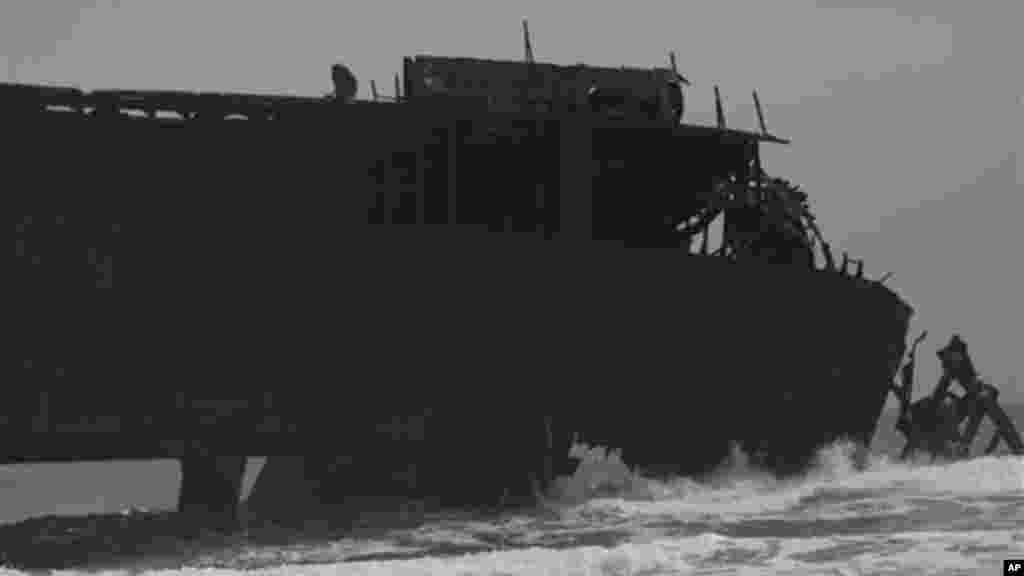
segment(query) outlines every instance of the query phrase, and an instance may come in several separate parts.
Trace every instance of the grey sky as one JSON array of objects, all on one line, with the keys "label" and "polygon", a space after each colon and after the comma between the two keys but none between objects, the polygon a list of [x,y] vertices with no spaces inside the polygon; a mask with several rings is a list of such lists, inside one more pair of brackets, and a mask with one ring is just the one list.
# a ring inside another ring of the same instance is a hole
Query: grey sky
[{"label": "grey sky", "polygon": [[[1016,400],[1024,400],[1024,309],[1018,297],[1024,287],[1024,234],[1015,219],[1024,214],[1024,75],[1019,61],[1024,50],[1017,28],[1024,19],[1024,3],[1016,0],[879,2],[875,1],[669,1],[605,2],[578,0],[463,1],[323,0],[132,0],[89,2],[69,0],[7,0],[0,4],[0,66],[8,81],[72,84],[85,88],[167,88],[322,94],[329,90],[329,64],[340,60],[354,70],[365,98],[371,78],[386,92],[403,56],[422,53],[503,58],[521,58],[520,19],[528,17],[537,59],[559,63],[585,62],[604,65],[663,65],[669,50],[676,50],[681,71],[696,84],[688,92],[688,121],[713,122],[712,84],[721,85],[731,126],[755,126],[749,91],[758,88],[771,130],[793,139],[793,147],[766,150],[767,169],[805,186],[827,237],[855,257],[864,257],[869,276],[895,272],[889,283],[916,307],[915,327],[931,330],[918,374],[930,388],[939,372],[932,351],[957,330],[967,339],[980,370]],[[1014,374],[1022,376],[1012,394],[1006,381]]]}]

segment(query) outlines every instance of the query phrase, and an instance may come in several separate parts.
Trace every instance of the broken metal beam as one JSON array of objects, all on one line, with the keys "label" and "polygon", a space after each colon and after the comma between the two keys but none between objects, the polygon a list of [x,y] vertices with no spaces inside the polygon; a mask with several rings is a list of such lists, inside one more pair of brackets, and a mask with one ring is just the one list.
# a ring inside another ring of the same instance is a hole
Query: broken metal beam
[{"label": "broken metal beam", "polygon": [[719,88],[716,84],[714,87],[716,114],[716,124],[718,128],[723,130],[727,128],[725,114],[724,115],[723,105]]},{"label": "broken metal beam", "polygon": [[762,107],[756,90],[753,90],[753,98],[757,115],[760,130],[762,134],[767,135],[768,133],[764,119]]}]

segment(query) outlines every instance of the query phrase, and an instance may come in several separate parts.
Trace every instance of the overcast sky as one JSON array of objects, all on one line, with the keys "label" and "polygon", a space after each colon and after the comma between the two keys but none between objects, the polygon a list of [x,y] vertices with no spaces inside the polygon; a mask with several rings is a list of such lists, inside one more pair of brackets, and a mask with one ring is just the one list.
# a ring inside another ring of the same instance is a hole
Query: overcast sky
[{"label": "overcast sky", "polygon": [[[520,19],[529,19],[536,58],[551,62],[649,66],[666,64],[668,50],[676,51],[681,71],[695,83],[688,93],[687,121],[713,123],[713,84],[721,85],[730,126],[755,127],[750,91],[758,88],[770,130],[794,140],[791,148],[772,147],[765,152],[767,170],[804,185],[826,236],[838,247],[865,261],[869,277],[894,272],[889,283],[917,309],[913,328],[931,331],[918,372],[923,387],[932,387],[940,369],[932,352],[958,330],[968,342],[980,371],[1016,400],[1024,400],[1024,234],[1016,219],[1024,217],[1024,79],[1023,2],[1015,0],[879,2],[754,0],[747,2],[528,0],[512,1],[270,0],[5,0],[0,3],[0,71],[8,81],[71,84],[86,88],[154,88],[322,94],[330,90],[329,65],[343,61],[359,79],[361,96],[367,97],[370,78],[388,93],[403,56],[419,54],[512,58],[522,57]],[[1013,392],[1009,381],[1015,374],[1021,376]]]}]

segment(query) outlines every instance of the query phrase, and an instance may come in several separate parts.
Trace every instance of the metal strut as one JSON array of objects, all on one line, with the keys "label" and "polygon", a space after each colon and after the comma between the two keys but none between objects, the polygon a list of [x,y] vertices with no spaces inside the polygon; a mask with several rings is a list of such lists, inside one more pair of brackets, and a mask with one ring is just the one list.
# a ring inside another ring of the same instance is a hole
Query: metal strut
[{"label": "metal strut", "polygon": [[[923,333],[912,345],[907,362],[901,370],[901,386],[890,387],[900,402],[900,415],[896,427],[908,440],[901,454],[903,460],[920,451],[929,452],[932,460],[941,455],[948,459],[965,458],[969,455],[970,447],[978,433],[982,421],[987,415],[995,427],[995,431],[985,450],[986,455],[994,453],[1001,440],[1005,442],[1014,454],[1024,455],[1024,441],[1011,420],[998,402],[998,390],[978,377],[967,351],[967,347],[957,334],[953,336],[949,344],[937,352],[943,368],[943,373],[933,393],[911,403],[913,372],[917,345],[923,340],[927,333]],[[955,381],[964,389],[964,394],[958,395],[949,389]]]}]

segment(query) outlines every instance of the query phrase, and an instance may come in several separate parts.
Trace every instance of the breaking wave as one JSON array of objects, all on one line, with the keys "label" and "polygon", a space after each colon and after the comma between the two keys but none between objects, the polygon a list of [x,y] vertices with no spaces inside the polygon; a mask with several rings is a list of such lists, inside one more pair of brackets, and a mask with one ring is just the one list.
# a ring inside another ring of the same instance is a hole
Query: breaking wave
[{"label": "breaking wave", "polygon": [[782,480],[756,470],[739,450],[717,470],[700,481],[683,478],[653,481],[627,468],[618,452],[598,447],[574,446],[574,455],[582,460],[576,474],[559,479],[539,509],[494,517],[455,511],[426,516],[415,522],[364,529],[357,534],[318,540],[297,538],[289,544],[263,545],[244,535],[225,543],[194,547],[186,559],[147,557],[109,569],[106,573],[234,574],[240,571],[271,574],[578,574],[582,575],[741,574],[937,574],[996,573],[1003,558],[1024,555],[1024,457],[987,457],[966,461],[929,464],[894,462],[884,455],[860,455],[850,444],[837,444],[819,451],[816,465],[802,477]]}]

